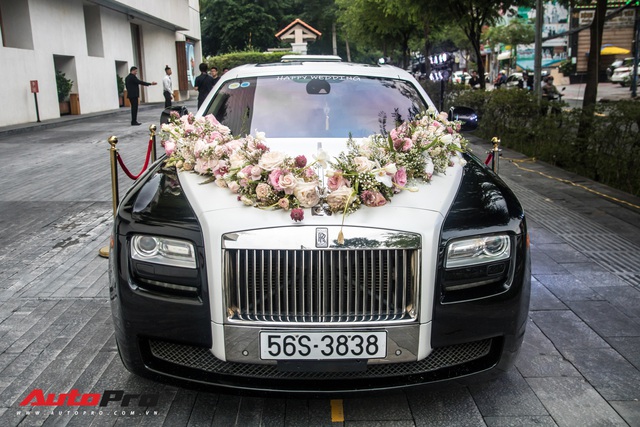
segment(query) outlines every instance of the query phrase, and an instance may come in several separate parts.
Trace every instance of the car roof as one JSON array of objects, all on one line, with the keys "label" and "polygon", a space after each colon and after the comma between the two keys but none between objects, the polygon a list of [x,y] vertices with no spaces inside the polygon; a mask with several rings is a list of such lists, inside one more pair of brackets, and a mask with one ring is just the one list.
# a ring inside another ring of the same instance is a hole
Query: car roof
[{"label": "car roof", "polygon": [[223,80],[252,77],[269,76],[277,76],[281,75],[286,76],[298,75],[302,76],[315,74],[334,75],[376,77],[395,79],[414,80],[412,76],[406,71],[394,66],[373,64],[374,65],[343,62],[326,62],[310,61],[308,62],[285,62],[261,64],[249,64],[240,66],[232,69],[223,75]]}]

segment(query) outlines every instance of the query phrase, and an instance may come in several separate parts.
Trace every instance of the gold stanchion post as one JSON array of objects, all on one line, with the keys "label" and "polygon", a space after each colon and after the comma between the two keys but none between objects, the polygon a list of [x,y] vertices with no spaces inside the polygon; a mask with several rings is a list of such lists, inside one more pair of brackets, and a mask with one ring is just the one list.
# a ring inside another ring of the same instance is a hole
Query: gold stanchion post
[{"label": "gold stanchion post", "polygon": [[[115,217],[117,211],[119,200],[119,190],[118,186],[117,165],[117,149],[116,147],[118,140],[116,136],[112,136],[107,139],[110,145],[109,153],[110,151],[110,162],[112,189],[112,196],[113,216]],[[109,246],[105,246],[99,250],[99,254],[101,257],[108,258],[109,256]]]},{"label": "gold stanchion post", "polygon": [[155,124],[153,124],[149,126],[150,136],[153,142],[152,147],[151,156],[151,160],[153,164],[157,160],[156,145],[156,132],[157,128]]},{"label": "gold stanchion post", "polygon": [[492,154],[493,154],[492,159],[492,170],[497,174],[499,174],[499,158],[501,150],[499,147],[500,141],[500,139],[496,137],[493,137],[491,141],[493,143]]}]

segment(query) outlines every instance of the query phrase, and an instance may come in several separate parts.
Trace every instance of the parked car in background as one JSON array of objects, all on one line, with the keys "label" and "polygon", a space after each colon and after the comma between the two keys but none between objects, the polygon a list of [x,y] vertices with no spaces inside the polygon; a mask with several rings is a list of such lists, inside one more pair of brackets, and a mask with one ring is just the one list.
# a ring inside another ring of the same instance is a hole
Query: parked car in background
[{"label": "parked car in background", "polygon": [[508,76],[505,84],[505,88],[509,89],[518,88],[519,84],[522,80],[523,73],[519,72],[515,72]]},{"label": "parked car in background", "polygon": [[[626,58],[621,65],[614,70],[610,79],[611,82],[620,84],[622,86],[626,86],[631,83],[631,79],[632,73],[634,66],[634,62],[633,58]],[[640,67],[638,67],[638,71],[637,75],[640,76]]]},{"label": "parked car in background", "polygon": [[[613,61],[613,63],[606,69],[607,77],[610,81],[612,76],[616,68],[620,67],[623,63],[624,59],[617,59]],[[632,57],[628,59],[632,60]]]},{"label": "parked car in background", "polygon": [[454,71],[451,78],[453,83],[462,84],[464,81],[464,84],[469,84],[469,80],[471,79],[471,76],[468,72],[464,71]]},{"label": "parked car in background", "polygon": [[[357,392],[491,376],[512,367],[523,340],[528,317],[531,273],[527,227],[523,208],[509,187],[478,158],[459,149],[465,144],[457,131],[474,128],[477,117],[471,109],[452,108],[449,119],[438,113],[424,89],[409,73],[392,66],[300,60],[286,63],[243,65],[224,74],[196,115],[183,116],[162,127],[168,155],[152,165],[124,196],[115,215],[109,264],[110,299],[117,346],[123,365],[134,373],[157,380],[180,379],[222,388],[311,393]],[[429,180],[407,178],[407,172]]]}]

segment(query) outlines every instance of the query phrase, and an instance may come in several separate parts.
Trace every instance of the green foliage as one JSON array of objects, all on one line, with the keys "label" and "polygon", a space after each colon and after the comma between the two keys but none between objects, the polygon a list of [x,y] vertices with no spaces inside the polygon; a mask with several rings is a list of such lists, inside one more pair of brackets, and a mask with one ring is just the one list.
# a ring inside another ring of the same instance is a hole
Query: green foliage
[{"label": "green foliage", "polygon": [[59,102],[63,102],[67,99],[71,91],[73,84],[73,80],[67,79],[65,73],[61,72],[60,70],[56,70],[56,80],[58,96]]},{"label": "green foliage", "polygon": [[585,115],[581,109],[562,109],[557,115],[550,113],[552,105],[546,101],[539,105],[533,95],[526,91],[518,90],[499,90],[493,91],[465,90],[454,93],[446,98],[446,108],[453,106],[468,106],[475,109],[481,119],[477,135],[487,139],[496,136],[500,138],[502,145],[594,180],[635,195],[640,195],[640,101],[622,101],[598,105],[594,114],[586,116],[590,131],[585,140],[578,140],[578,128]]},{"label": "green foliage", "polygon": [[568,59],[563,61],[559,64],[559,70],[564,76],[568,76],[576,72],[576,65],[571,62],[572,61]]},{"label": "green foliage", "polygon": [[208,64],[209,68],[217,67],[220,72],[225,68],[229,68],[229,69],[246,64],[254,64],[280,62],[282,56],[292,54],[291,52],[271,52],[265,53],[254,51],[248,51],[244,52],[237,52],[204,58],[204,62]]},{"label": "green foliage", "polygon": [[119,95],[123,94],[125,87],[124,79],[121,76],[117,75],[117,90]]}]

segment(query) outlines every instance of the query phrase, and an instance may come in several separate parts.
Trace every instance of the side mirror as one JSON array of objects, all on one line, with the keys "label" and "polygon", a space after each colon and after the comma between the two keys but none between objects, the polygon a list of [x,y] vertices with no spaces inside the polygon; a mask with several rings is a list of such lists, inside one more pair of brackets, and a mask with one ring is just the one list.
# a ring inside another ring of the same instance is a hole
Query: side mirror
[{"label": "side mirror", "polygon": [[472,131],[478,128],[478,117],[476,112],[472,108],[466,107],[452,107],[449,111],[448,116],[449,120],[456,120],[462,122],[461,131]]}]

